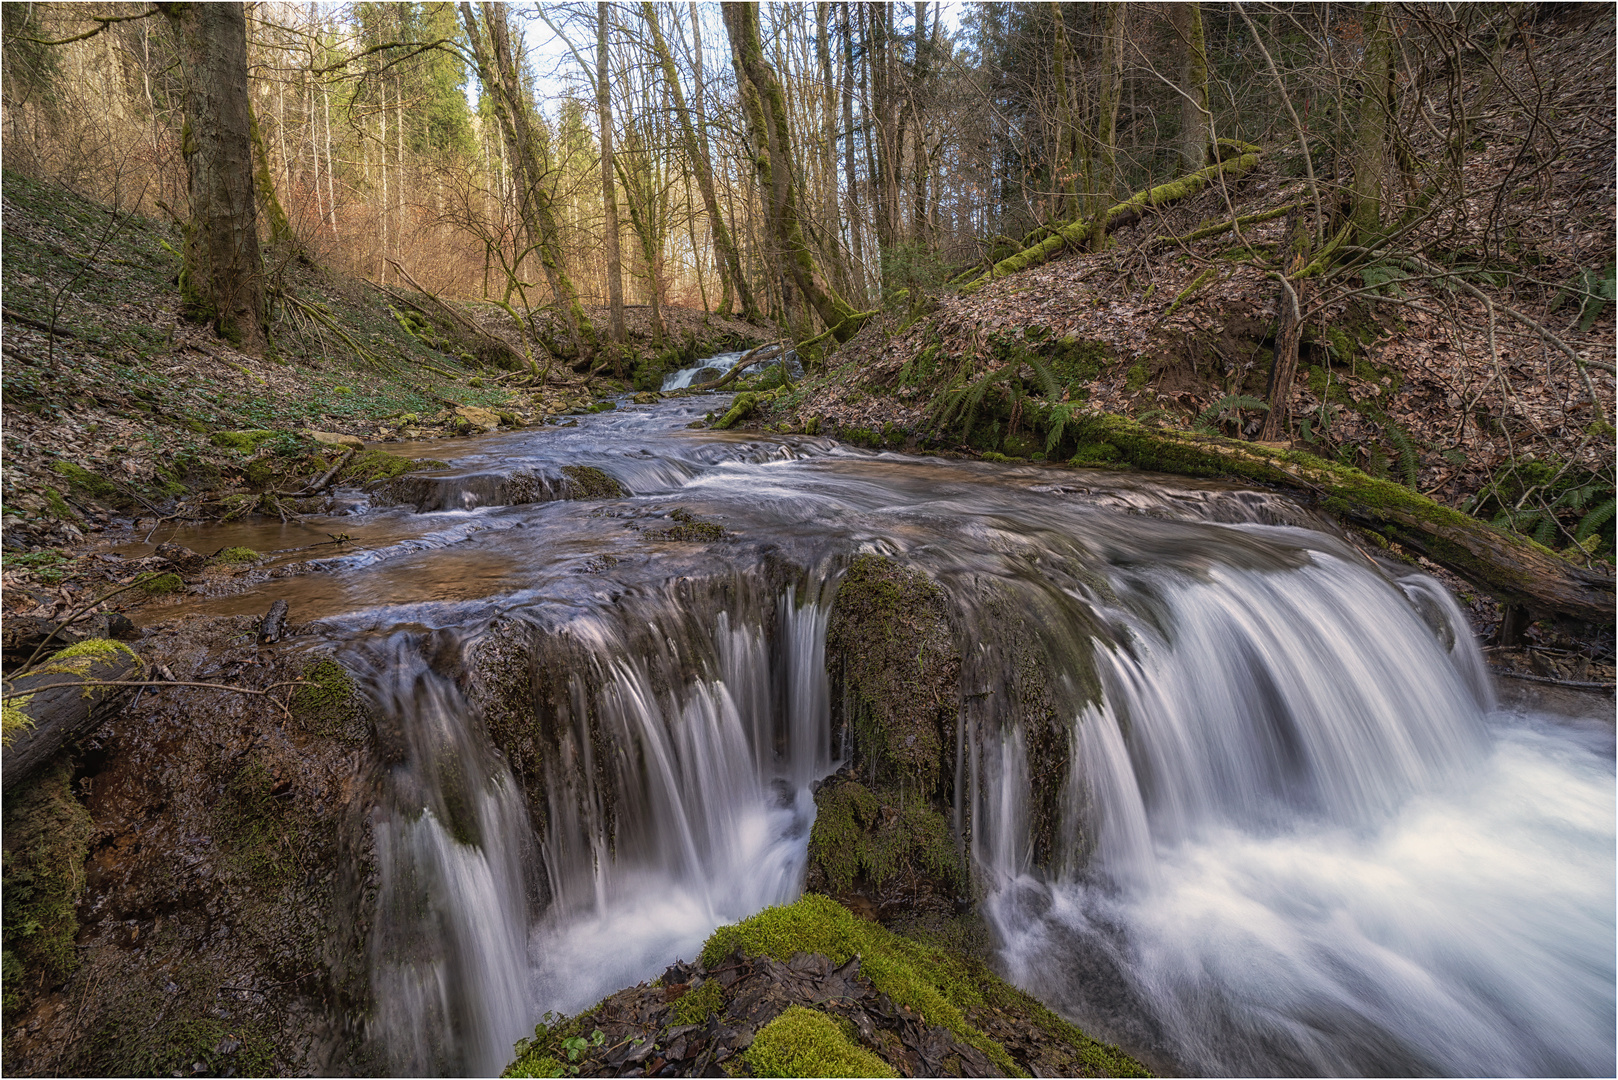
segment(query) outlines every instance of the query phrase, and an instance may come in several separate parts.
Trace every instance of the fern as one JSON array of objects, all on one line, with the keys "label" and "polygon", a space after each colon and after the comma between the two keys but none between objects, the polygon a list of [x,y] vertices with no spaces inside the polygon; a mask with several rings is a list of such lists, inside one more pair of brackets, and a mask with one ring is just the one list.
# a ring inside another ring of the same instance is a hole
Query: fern
[{"label": "fern", "polygon": [[1413,490],[1418,487],[1418,470],[1419,460],[1416,449],[1407,432],[1395,421],[1384,414],[1380,419],[1385,434],[1398,452],[1398,466],[1405,485]]},{"label": "fern", "polygon": [[1029,351],[1024,357],[1034,371],[1045,396],[1051,401],[1058,401],[1062,395],[1062,386],[1051,367],[1036,353]]},{"label": "fern", "polygon": [[1196,430],[1210,434],[1218,434],[1217,425],[1243,409],[1255,409],[1267,411],[1269,407],[1261,400],[1247,395],[1229,394],[1213,403],[1194,420],[1193,426]]},{"label": "fern", "polygon": [[1049,420],[1049,429],[1046,441],[1045,452],[1048,456],[1054,453],[1064,433],[1067,426],[1071,421],[1076,410],[1076,405],[1069,403],[1056,404],[1050,411]]},{"label": "fern", "polygon": [[1610,496],[1582,517],[1575,534],[1575,539],[1581,543],[1586,541],[1609,520],[1613,518],[1615,509],[1618,509],[1618,500]]}]

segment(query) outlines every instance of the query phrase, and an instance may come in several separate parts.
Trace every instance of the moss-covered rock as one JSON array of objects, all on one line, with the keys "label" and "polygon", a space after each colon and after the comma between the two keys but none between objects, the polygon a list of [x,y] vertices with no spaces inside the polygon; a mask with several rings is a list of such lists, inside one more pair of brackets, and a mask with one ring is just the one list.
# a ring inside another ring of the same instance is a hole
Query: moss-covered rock
[{"label": "moss-covered rock", "polygon": [[3,1011],[6,1024],[40,992],[60,983],[80,965],[74,942],[79,928],[76,905],[84,884],[84,868],[92,825],[90,815],[71,790],[72,766],[60,759],[29,779],[8,787],[4,800],[3,857]]},{"label": "moss-covered rock", "polygon": [[753,1076],[761,1077],[897,1077],[897,1073],[877,1055],[855,1044],[831,1016],[794,1004],[757,1033],[754,1041],[742,1056]]},{"label": "moss-covered rock", "polygon": [[312,734],[363,739],[362,704],[356,685],[346,670],[333,659],[327,658],[307,666],[299,675],[304,684],[297,687],[290,698],[289,707],[301,726]]},{"label": "moss-covered rock", "polygon": [[717,929],[704,945],[700,962],[711,968],[736,951],[748,956],[765,955],[786,963],[798,953],[821,953],[839,965],[858,955],[863,976],[897,1005],[911,1009],[927,1023],[944,1027],[959,1039],[979,1050],[1007,1074],[1023,1073],[1004,1044],[989,1037],[973,1019],[1012,1015],[1060,1046],[1066,1060],[1053,1071],[1048,1063],[1042,1074],[1138,1076],[1149,1075],[1139,1064],[1117,1049],[1094,1040],[994,975],[980,962],[895,933],[857,917],[831,898],[810,894],[790,905],[769,909],[739,923]]},{"label": "moss-covered rock", "polygon": [[374,448],[358,454],[345,470],[344,476],[348,481],[363,483],[391,479],[411,472],[446,467],[446,462],[430,459],[409,459]]},{"label": "moss-covered rock", "polygon": [[52,464],[53,471],[62,476],[74,487],[97,499],[116,499],[119,494],[119,489],[114,483],[83,467],[67,460],[58,460]]},{"label": "moss-covered rock", "polygon": [[145,575],[138,582],[138,588],[148,596],[157,596],[166,595],[179,591],[183,586],[183,582],[179,575],[171,573]]},{"label": "moss-covered rock", "polygon": [[239,546],[226,548],[212,556],[213,561],[229,565],[239,565],[258,562],[264,557],[253,549]]},{"label": "moss-covered rock", "polygon": [[839,587],[828,631],[828,655],[837,659],[841,680],[851,692],[853,713],[844,719],[853,728],[856,770],[883,783],[896,783],[928,799],[937,792],[944,774],[944,746],[951,745],[960,694],[960,659],[943,591],[924,575],[881,556],[863,555],[850,565]]},{"label": "moss-covered rock", "polygon": [[863,783],[841,776],[825,782],[816,794],[817,815],[811,830],[808,853],[811,863],[810,888],[817,886],[816,872],[824,876],[824,885],[835,893],[846,894],[858,884],[878,893],[894,878],[906,878],[907,893],[913,897],[922,883],[942,887],[950,900],[966,890],[966,871],[946,817],[927,804],[913,799],[905,806],[887,805]]},{"label": "moss-covered rock", "polygon": [[566,481],[568,499],[585,499],[622,497],[629,494],[621,483],[600,469],[592,466],[563,466],[562,471]]},{"label": "moss-covered rock", "polygon": [[711,425],[714,430],[727,430],[746,420],[765,403],[771,399],[770,395],[764,392],[748,391],[736,395],[729,410]]}]

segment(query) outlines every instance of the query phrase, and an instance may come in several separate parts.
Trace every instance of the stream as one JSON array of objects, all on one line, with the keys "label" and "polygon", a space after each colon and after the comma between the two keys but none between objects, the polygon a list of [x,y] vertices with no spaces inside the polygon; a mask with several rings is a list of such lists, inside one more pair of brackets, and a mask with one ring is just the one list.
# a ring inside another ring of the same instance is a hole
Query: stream
[{"label": "stream", "polygon": [[[309,572],[231,595],[190,597],[161,615],[261,613],[275,597],[331,641],[369,694],[386,763],[372,822],[380,884],[371,948],[372,1032],[399,1074],[496,1075],[544,1011],[573,1012],[697,953],[712,928],[800,894],[816,784],[846,757],[848,732],[833,724],[825,641],[838,584],[852,557],[877,553],[924,572],[944,590],[964,646],[953,814],[970,847],[1000,970],[1068,1018],[1163,1069],[1196,1074],[1612,1075],[1615,1065],[1614,739],[1611,715],[1561,716],[1501,707],[1459,608],[1438,583],[1399,564],[1374,564],[1308,511],[1277,495],[1185,479],[865,452],[817,438],[690,430],[724,395],[629,404],[561,426],[386,449],[450,464],[344,497],[347,512],[326,519],[185,529],[172,539],[202,551],[243,544],[288,563],[337,532]],[[1035,732],[1008,691],[1033,650],[1067,743],[1053,842],[1035,851]],[[454,677],[443,656],[544,690],[544,746],[518,771],[490,737],[504,723],[483,680]],[[629,494],[569,500],[567,467],[600,468]]]}]

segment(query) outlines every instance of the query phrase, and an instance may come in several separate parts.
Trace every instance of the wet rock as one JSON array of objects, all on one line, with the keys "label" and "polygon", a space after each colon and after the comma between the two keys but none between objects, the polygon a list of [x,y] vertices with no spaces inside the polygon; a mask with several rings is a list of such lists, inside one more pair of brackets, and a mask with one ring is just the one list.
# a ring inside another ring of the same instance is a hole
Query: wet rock
[{"label": "wet rock", "polygon": [[206,557],[184,546],[170,542],[157,545],[155,555],[165,560],[176,570],[184,575],[194,574],[201,571],[206,562]]}]

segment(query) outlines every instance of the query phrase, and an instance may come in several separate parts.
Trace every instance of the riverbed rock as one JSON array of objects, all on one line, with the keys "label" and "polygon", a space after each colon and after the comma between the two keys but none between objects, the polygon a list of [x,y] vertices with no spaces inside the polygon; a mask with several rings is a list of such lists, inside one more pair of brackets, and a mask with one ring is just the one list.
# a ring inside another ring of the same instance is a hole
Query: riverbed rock
[{"label": "riverbed rock", "polygon": [[493,410],[475,406],[461,406],[456,408],[451,424],[461,434],[478,434],[494,430],[501,425],[501,416]]},{"label": "riverbed rock", "polygon": [[353,435],[312,430],[305,430],[302,434],[322,445],[347,448],[363,449],[365,445],[364,441],[358,437]]}]

